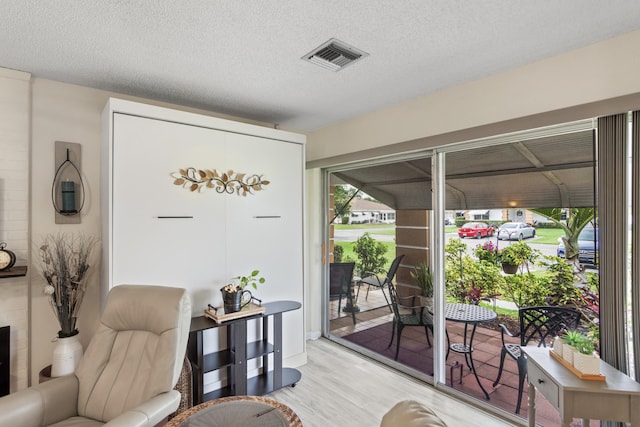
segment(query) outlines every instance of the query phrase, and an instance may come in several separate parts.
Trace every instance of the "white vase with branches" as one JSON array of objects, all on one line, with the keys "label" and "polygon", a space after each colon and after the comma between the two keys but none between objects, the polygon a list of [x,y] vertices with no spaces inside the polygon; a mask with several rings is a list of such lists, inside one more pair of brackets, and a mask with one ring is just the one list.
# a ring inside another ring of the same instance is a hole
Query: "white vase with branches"
[{"label": "white vase with branches", "polygon": [[54,351],[51,376],[67,375],[74,372],[82,353],[82,348],[76,336],[78,332],[76,325],[78,315],[86,290],[91,255],[97,242],[94,237],[81,234],[71,234],[62,233],[46,235],[40,247],[41,270],[46,282],[44,286],[44,292],[48,297],[51,307],[60,327],[58,334],[58,345]]}]

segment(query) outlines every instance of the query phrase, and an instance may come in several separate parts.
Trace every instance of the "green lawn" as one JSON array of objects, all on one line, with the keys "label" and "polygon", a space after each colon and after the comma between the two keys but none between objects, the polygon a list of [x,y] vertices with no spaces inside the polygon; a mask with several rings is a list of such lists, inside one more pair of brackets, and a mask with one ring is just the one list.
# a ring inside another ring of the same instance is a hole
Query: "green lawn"
[{"label": "green lawn", "polygon": [[[340,242],[335,245],[343,247],[344,251],[342,261],[345,262],[353,261],[357,261],[358,258],[353,249],[355,242]],[[392,262],[395,257],[395,242],[381,242],[387,249],[385,256],[387,261],[385,264],[385,270],[389,268]]]},{"label": "green lawn", "polygon": [[564,232],[562,229],[550,228],[536,228],[536,238],[533,242],[537,244],[547,244],[558,245],[558,237],[564,236]]},{"label": "green lawn", "polygon": [[384,229],[388,229],[390,228],[395,229],[395,224],[387,224],[378,223],[374,224],[334,224],[336,230],[341,229],[378,229],[376,228]]}]

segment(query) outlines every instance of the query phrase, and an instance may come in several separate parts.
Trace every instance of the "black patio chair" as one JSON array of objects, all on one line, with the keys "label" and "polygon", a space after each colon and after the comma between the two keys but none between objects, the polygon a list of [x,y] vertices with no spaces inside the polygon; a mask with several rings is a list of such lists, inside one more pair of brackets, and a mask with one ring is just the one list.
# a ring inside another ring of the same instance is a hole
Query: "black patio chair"
[{"label": "black patio chair", "polygon": [[356,323],[355,313],[352,293],[351,290],[351,286],[355,264],[354,262],[350,262],[346,263],[330,263],[330,300],[334,300],[338,297],[338,317],[340,314],[342,297],[345,296],[349,302],[352,309],[351,312],[354,324]]},{"label": "black patio chair", "polygon": [[[363,276],[358,283],[359,285],[367,285],[367,292],[364,299],[367,300],[370,287],[373,286],[381,289],[383,295],[388,307],[390,303],[384,291],[384,287],[391,285],[400,264],[405,254],[401,254],[394,259],[386,275],[382,280],[374,272],[362,272]],[[358,289],[358,295],[359,293],[359,288]]]},{"label": "black patio chair", "polygon": [[[521,346],[526,346],[532,343],[536,343],[538,347],[547,345],[564,330],[572,330],[578,327],[581,315],[577,310],[569,308],[550,306],[533,306],[518,309],[520,331],[513,335],[505,325],[500,324],[501,329],[502,349],[499,370],[497,378],[493,384],[494,388],[498,383],[502,374],[505,357],[508,353],[517,363],[519,376],[518,397],[515,413],[518,414],[520,410],[525,376],[526,376],[526,356],[521,350]],[[520,344],[505,342],[505,334],[511,337],[520,337]]]},{"label": "black patio chair", "polygon": [[[399,352],[401,338],[404,327],[409,326],[413,326],[424,327],[427,343],[431,348],[431,342],[429,336],[429,328],[433,332],[433,320],[431,315],[428,311],[428,307],[423,304],[420,296],[415,295],[406,297],[398,297],[395,286],[389,283],[388,288],[394,316],[392,334],[390,342],[387,348],[391,347],[396,331],[397,331],[396,351],[394,360],[397,360]],[[402,313],[401,310],[406,311],[404,310],[411,309],[411,313]]]}]

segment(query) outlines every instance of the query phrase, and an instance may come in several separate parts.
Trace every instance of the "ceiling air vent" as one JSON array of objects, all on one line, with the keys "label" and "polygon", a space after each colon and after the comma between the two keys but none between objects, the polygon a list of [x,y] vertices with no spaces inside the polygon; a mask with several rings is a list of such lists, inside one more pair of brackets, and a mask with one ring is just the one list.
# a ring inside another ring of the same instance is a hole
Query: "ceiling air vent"
[{"label": "ceiling air vent", "polygon": [[338,71],[355,62],[364,57],[368,56],[368,54],[356,48],[336,39],[330,39],[330,40],[303,56],[302,59],[333,71]]}]

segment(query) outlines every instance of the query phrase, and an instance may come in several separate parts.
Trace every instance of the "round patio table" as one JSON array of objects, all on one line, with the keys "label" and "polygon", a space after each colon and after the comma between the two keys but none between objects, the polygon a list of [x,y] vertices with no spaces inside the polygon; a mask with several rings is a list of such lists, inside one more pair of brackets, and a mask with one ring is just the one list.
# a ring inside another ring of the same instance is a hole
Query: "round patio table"
[{"label": "round patio table", "polygon": [[[477,305],[457,303],[446,303],[444,309],[444,315],[446,320],[464,323],[463,343],[449,343],[446,357],[448,358],[449,350],[457,353],[464,354],[467,365],[474,375],[479,386],[484,393],[487,400],[490,399],[489,395],[482,385],[478,377],[473,360],[473,341],[477,325],[484,322],[489,322],[496,319],[497,315],[494,311]],[[470,337],[467,343],[467,329],[468,325],[472,325],[472,329]],[[449,337],[447,333],[447,341],[449,341]]]},{"label": "round patio table", "polygon": [[273,399],[259,396],[229,396],[205,402],[181,413],[167,423],[165,427],[278,427],[302,427],[302,422],[293,410],[284,404]]}]

